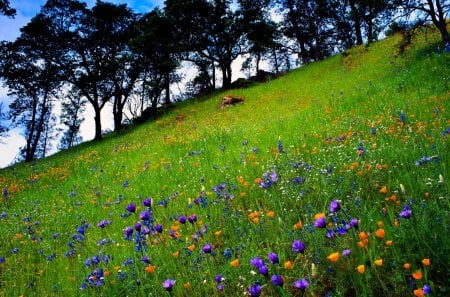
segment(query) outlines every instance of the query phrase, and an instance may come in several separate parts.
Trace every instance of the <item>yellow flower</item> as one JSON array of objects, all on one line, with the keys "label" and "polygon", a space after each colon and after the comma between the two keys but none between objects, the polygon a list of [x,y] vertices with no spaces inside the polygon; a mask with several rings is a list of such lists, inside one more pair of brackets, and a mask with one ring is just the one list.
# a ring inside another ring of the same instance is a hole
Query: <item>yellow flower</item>
[{"label": "yellow flower", "polygon": [[337,262],[339,258],[339,254],[340,253],[336,252],[331,254],[326,258],[330,261],[333,262]]},{"label": "yellow flower", "polygon": [[378,259],[374,261],[375,265],[380,267],[381,266],[383,265],[383,261],[380,257],[380,259]]},{"label": "yellow flower", "polygon": [[365,265],[362,264],[357,267],[357,271],[361,274],[364,274],[365,270]]},{"label": "yellow flower", "polygon": [[189,289],[190,288],[190,284],[191,283],[187,282],[183,285],[185,289]]}]

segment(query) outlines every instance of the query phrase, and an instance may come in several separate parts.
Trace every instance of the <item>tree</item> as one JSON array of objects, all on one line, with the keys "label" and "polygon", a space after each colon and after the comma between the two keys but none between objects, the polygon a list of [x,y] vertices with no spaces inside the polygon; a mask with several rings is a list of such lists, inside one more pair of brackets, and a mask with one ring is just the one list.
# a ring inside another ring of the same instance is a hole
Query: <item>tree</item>
[{"label": "tree", "polygon": [[4,15],[9,17],[13,17],[16,13],[16,10],[10,7],[10,5],[9,0],[0,0],[0,15]]},{"label": "tree", "polygon": [[76,89],[72,89],[68,94],[65,101],[62,102],[61,115],[61,122],[68,128],[64,133],[62,138],[59,143],[58,148],[60,150],[68,149],[75,145],[81,143],[82,139],[80,133],[80,129],[81,123],[85,120],[83,115],[85,108],[86,101]]},{"label": "tree", "polygon": [[2,58],[1,76],[5,80],[5,84],[9,89],[8,95],[15,98],[9,107],[9,118],[12,122],[13,126],[23,126],[26,143],[22,150],[23,161],[31,161],[37,157],[38,149],[46,139],[44,132],[51,128],[46,126],[49,120],[54,99],[59,85],[58,70],[50,61],[37,55],[32,46],[35,40],[32,31],[28,26],[22,29],[22,35],[14,42],[7,42],[3,43],[1,48]]},{"label": "tree", "polygon": [[3,105],[4,104],[0,103],[0,144],[1,142],[1,138],[3,138],[7,136],[8,127],[4,126],[3,121],[4,121],[7,119],[6,115],[3,110]]},{"label": "tree", "polygon": [[417,18],[421,18],[425,21],[431,21],[436,27],[439,31],[441,35],[442,39],[444,43],[450,43],[450,35],[447,29],[447,21],[449,17],[450,7],[450,1],[446,0],[405,0],[403,1],[399,1],[400,5],[403,9],[407,17],[415,16]]}]

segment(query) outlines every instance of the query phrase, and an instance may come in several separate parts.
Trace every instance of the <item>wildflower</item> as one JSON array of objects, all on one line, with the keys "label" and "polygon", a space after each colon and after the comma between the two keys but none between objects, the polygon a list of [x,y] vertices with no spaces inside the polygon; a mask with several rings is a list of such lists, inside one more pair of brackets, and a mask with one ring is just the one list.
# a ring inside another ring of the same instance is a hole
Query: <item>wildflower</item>
[{"label": "wildflower", "polygon": [[192,215],[188,217],[188,221],[192,224],[197,221],[197,217],[194,213],[194,215]]},{"label": "wildflower", "polygon": [[357,153],[359,157],[363,157],[366,151],[364,147],[364,144],[361,142],[360,141],[357,149]]},{"label": "wildflower", "polygon": [[290,261],[286,261],[284,264],[284,268],[286,269],[290,269],[289,270],[293,268],[293,263]]},{"label": "wildflower", "polygon": [[339,253],[337,252],[331,254],[326,258],[331,262],[337,262],[339,258]]},{"label": "wildflower", "polygon": [[216,287],[219,292],[222,292],[224,288],[225,287],[221,284],[218,284],[220,285],[216,285],[218,286]]},{"label": "wildflower", "polygon": [[272,275],[271,279],[271,283],[276,286],[283,286],[283,277],[280,275]]},{"label": "wildflower", "polygon": [[339,209],[340,211],[340,204],[338,200],[333,200],[330,204],[329,208],[330,212],[330,213],[334,213],[338,211]]},{"label": "wildflower", "polygon": [[141,261],[147,264],[150,264],[150,260],[148,256],[145,256],[141,258]]},{"label": "wildflower", "polygon": [[298,289],[304,292],[309,285],[309,284],[308,280],[304,278],[300,279],[293,282],[293,286]]},{"label": "wildflower", "polygon": [[424,289],[420,288],[413,291],[414,296],[419,297],[423,297],[424,295],[423,290]]},{"label": "wildflower", "polygon": [[266,215],[270,218],[272,218],[270,219],[274,218],[275,212],[273,211],[269,211],[269,213],[268,211]]},{"label": "wildflower", "polygon": [[239,259],[236,259],[232,261],[231,260],[230,265],[233,267],[238,267],[240,263]]},{"label": "wildflower", "polygon": [[409,205],[407,203],[403,208],[403,210],[399,213],[400,217],[405,218],[410,218],[410,217],[412,213],[412,212]]},{"label": "wildflower", "polygon": [[97,227],[102,228],[104,228],[112,223],[110,220],[104,220],[100,221],[97,225]]},{"label": "wildflower", "polygon": [[342,255],[345,256],[349,256],[351,252],[351,250],[350,249],[346,249],[342,251]]},{"label": "wildflower", "polygon": [[133,228],[129,226],[127,227],[123,230],[126,240],[131,240],[131,239],[133,232]]},{"label": "wildflower", "polygon": [[306,247],[304,243],[299,240],[294,240],[293,244],[292,245],[292,251],[298,253],[303,253]]},{"label": "wildflower", "polygon": [[422,264],[425,266],[430,266],[431,263],[429,258],[425,258],[422,260]]},{"label": "wildflower", "polygon": [[296,224],[295,223],[293,228],[297,230],[302,228],[303,227],[302,223],[303,222],[299,220]]},{"label": "wildflower", "polygon": [[357,267],[357,271],[361,274],[364,274],[365,270],[365,265],[362,264]]},{"label": "wildflower", "polygon": [[354,218],[352,219],[351,219],[349,223],[350,227],[352,227],[356,229],[358,229],[358,225],[359,223],[358,219]]},{"label": "wildflower", "polygon": [[389,240],[385,242],[386,246],[392,246],[393,244],[393,240]]},{"label": "wildflower", "polygon": [[412,274],[412,277],[417,280],[421,280],[423,276],[423,275],[421,270],[418,270]]},{"label": "wildflower", "polygon": [[206,244],[202,247],[202,251],[205,253],[211,253],[212,251],[212,245],[208,243]]},{"label": "wildflower", "polygon": [[182,224],[185,224],[187,219],[186,216],[183,215],[178,218],[178,222]]},{"label": "wildflower", "polygon": [[285,153],[284,152],[284,150],[283,145],[281,139],[279,139],[277,145],[278,150],[279,154]]},{"label": "wildflower", "polygon": [[317,228],[324,228],[326,225],[326,218],[324,217],[320,217],[316,219],[314,225]]},{"label": "wildflower", "polygon": [[126,210],[132,213],[135,213],[136,209],[136,205],[133,203],[131,203],[127,205]]},{"label": "wildflower", "polygon": [[383,239],[385,236],[385,230],[381,228],[379,230],[378,228],[375,232],[375,236],[381,239]]},{"label": "wildflower", "polygon": [[251,259],[250,264],[256,268],[258,268],[265,265],[264,261],[259,257],[255,257]]},{"label": "wildflower", "polygon": [[150,220],[151,216],[151,213],[147,210],[146,210],[140,213],[140,219],[144,221],[146,221]]},{"label": "wildflower", "polygon": [[381,258],[374,261],[374,263],[375,265],[379,267],[383,265],[383,261]]},{"label": "wildflower", "polygon": [[163,226],[161,224],[157,224],[155,227],[155,231],[159,233],[162,233],[163,231]]},{"label": "wildflower", "polygon": [[431,289],[430,285],[426,284],[425,284],[422,289],[423,289],[423,293],[426,295],[431,293],[432,290]]},{"label": "wildflower", "polygon": [[253,297],[257,297],[261,295],[261,291],[262,289],[261,285],[257,284],[252,284],[248,289],[248,293]]},{"label": "wildflower", "polygon": [[403,267],[405,270],[409,270],[411,268],[411,264],[409,263],[404,263]]},{"label": "wildflower", "polygon": [[265,276],[267,276],[269,271],[268,272],[268,268],[264,265],[263,265],[259,267],[258,268],[259,273]]},{"label": "wildflower", "polygon": [[273,264],[279,263],[279,258],[277,254],[275,253],[269,253],[268,256],[269,261],[272,265]]},{"label": "wildflower", "polygon": [[387,192],[388,191],[386,186],[384,186],[378,191],[382,194],[386,194]]},{"label": "wildflower", "polygon": [[145,272],[150,273],[154,273],[156,269],[156,266],[154,265],[149,265],[144,268]]},{"label": "wildflower", "polygon": [[174,285],[175,285],[176,281],[177,280],[169,279],[165,279],[167,280],[163,281],[162,285],[164,289],[165,289],[169,292],[171,292]]},{"label": "wildflower", "polygon": [[151,207],[152,203],[152,199],[153,198],[149,197],[144,200],[143,201],[143,205],[147,207]]}]

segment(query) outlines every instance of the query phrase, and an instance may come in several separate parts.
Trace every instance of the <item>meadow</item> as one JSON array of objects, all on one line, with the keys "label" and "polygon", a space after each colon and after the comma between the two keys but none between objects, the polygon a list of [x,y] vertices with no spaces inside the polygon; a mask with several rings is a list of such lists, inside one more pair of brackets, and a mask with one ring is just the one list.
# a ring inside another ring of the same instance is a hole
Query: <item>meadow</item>
[{"label": "meadow", "polygon": [[[1,203],[0,216],[0,296],[393,296],[448,296],[450,253],[449,224],[450,54],[444,51],[436,32],[426,29],[402,56],[395,50],[401,36],[394,36],[367,46],[357,47],[323,61],[307,65],[270,82],[243,89],[220,92],[179,103],[157,120],[133,127],[121,136],[110,135],[102,142],[87,143],[45,159],[0,170]],[[221,110],[220,101],[225,94],[244,97],[243,104]]]}]

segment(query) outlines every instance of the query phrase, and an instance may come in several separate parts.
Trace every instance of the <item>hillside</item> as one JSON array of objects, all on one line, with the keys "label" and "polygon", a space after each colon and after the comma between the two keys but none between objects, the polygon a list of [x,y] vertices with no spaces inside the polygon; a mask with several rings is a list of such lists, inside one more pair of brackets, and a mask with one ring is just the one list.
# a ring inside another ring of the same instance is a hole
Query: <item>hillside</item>
[{"label": "hillside", "polygon": [[[104,141],[88,143],[45,159],[0,170],[0,186],[5,188],[1,203],[0,228],[4,236],[0,249],[0,296],[159,296],[166,294],[181,296],[243,295],[264,296],[412,296],[432,290],[433,296],[445,296],[448,291],[449,240],[447,235],[449,203],[450,53],[438,52],[439,35],[428,28],[404,55],[396,56],[397,36],[308,65],[270,82],[243,89],[222,92],[176,104],[175,108],[155,121],[132,127],[124,135],[107,137]],[[220,103],[225,93],[244,98],[244,103],[221,110]]]}]

